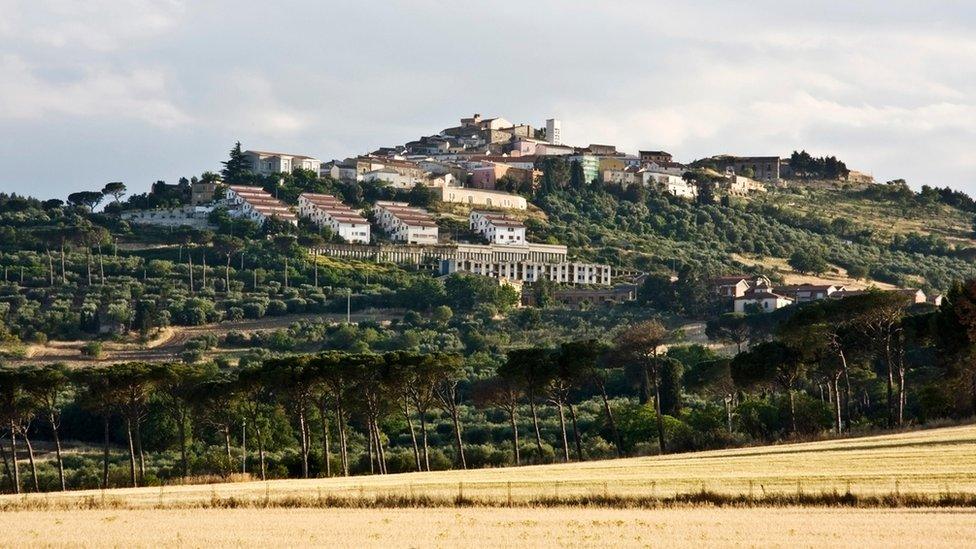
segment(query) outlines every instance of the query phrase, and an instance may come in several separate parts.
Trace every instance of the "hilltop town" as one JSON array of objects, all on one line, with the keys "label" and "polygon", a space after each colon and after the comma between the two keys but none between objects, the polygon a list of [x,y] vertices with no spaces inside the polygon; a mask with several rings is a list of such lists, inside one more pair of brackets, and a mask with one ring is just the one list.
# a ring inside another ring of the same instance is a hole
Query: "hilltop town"
[{"label": "hilltop town", "polygon": [[[571,186],[597,185],[622,192],[655,192],[693,203],[708,203],[765,193],[790,181],[803,181],[806,186],[830,184],[858,187],[874,184],[872,176],[849,169],[834,157],[814,158],[804,151],[788,157],[718,155],[681,164],[664,150],[639,150],[633,155],[606,144],[573,145],[562,143],[562,120],[549,119],[539,127],[474,114],[435,134],[342,160],[323,161],[310,155],[235,148],[220,178],[213,174],[177,186],[154,186],[152,194],[190,196],[177,207],[144,209],[110,208],[122,219],[136,225],[214,227],[215,211],[262,226],[269,220],[326,231],[327,240],[316,253],[425,267],[445,276],[459,272],[489,277],[517,289],[526,305],[533,303],[534,295],[522,289],[542,279],[561,285],[553,294],[556,302],[575,307],[633,301],[647,274],[612,261],[605,264],[573,260],[575,254],[557,238],[534,242],[525,222],[535,213],[545,214],[531,201],[536,194],[561,185],[560,176]],[[712,292],[729,310],[771,312],[787,305],[864,290],[867,284],[818,280],[773,284],[767,277],[751,282],[748,273],[722,273],[711,279]],[[399,199],[347,203],[341,193],[283,191],[284,176],[308,181],[317,179],[332,182],[332,190],[343,184],[369,185],[397,195]],[[465,231],[444,232],[437,222],[465,209]],[[941,303],[939,292],[929,295],[912,288],[918,302]]]}]

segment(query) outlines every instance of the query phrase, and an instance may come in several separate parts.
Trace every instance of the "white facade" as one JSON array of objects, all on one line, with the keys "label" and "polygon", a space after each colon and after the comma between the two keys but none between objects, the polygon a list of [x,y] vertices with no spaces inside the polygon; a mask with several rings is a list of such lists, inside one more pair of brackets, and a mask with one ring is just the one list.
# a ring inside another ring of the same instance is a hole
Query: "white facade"
[{"label": "white facade", "polygon": [[606,265],[571,262],[549,263],[518,261],[506,262],[454,259],[441,261],[441,274],[448,274],[459,272],[465,272],[495,278],[502,278],[527,282],[534,282],[544,278],[557,283],[576,284],[611,285],[612,280],[611,266]]},{"label": "white facade", "polygon": [[270,175],[278,173],[291,173],[296,169],[304,169],[313,171],[319,175],[321,168],[321,161],[307,156],[248,150],[243,153],[251,163],[251,171],[256,174],[263,175]]},{"label": "white facade", "polygon": [[175,208],[148,210],[133,210],[121,212],[119,218],[133,224],[151,225],[171,227],[182,226],[189,226],[204,228],[209,226],[209,215],[214,209],[210,206],[183,206]]},{"label": "white facade", "polygon": [[380,227],[392,240],[412,244],[436,244],[438,240],[438,226],[424,209],[410,207],[407,203],[399,202],[378,201],[375,206],[374,211],[377,223]]},{"label": "white facade", "polygon": [[546,138],[547,142],[553,145],[561,145],[561,121],[558,119],[546,119]]},{"label": "white facade", "polygon": [[675,196],[683,198],[692,199],[696,198],[698,194],[696,185],[686,181],[680,176],[653,171],[643,170],[641,174],[644,186],[657,188]]},{"label": "white facade", "polygon": [[320,227],[327,227],[347,242],[368,244],[370,240],[370,224],[366,219],[343,204],[333,196],[313,193],[303,193],[299,198],[299,215]]},{"label": "white facade", "polygon": [[787,306],[792,305],[794,301],[790,298],[769,292],[753,292],[734,299],[734,311],[738,313],[745,313],[754,306],[764,313],[771,312]]},{"label": "white facade", "polygon": [[521,196],[497,191],[469,188],[452,187],[444,186],[441,190],[441,201],[445,202],[492,208],[527,210],[527,200]]},{"label": "white facade", "polygon": [[383,168],[371,171],[362,175],[362,181],[367,182],[373,182],[377,181],[385,183],[392,187],[399,189],[411,189],[418,183],[425,183],[425,181],[412,176],[400,173],[395,170],[387,168]]},{"label": "white facade", "polygon": [[488,212],[472,211],[469,217],[469,223],[471,230],[484,237],[491,243],[520,245],[526,243],[526,228],[522,223],[497,214]]}]

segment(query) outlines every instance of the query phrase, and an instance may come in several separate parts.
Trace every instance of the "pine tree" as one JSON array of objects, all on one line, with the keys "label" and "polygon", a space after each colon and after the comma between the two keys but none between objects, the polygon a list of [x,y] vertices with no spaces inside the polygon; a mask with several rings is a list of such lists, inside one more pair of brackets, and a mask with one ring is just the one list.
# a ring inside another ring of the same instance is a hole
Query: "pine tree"
[{"label": "pine tree", "polygon": [[223,162],[224,168],[221,173],[223,181],[229,183],[239,182],[244,177],[251,174],[249,159],[245,156],[241,149],[241,144],[238,140],[230,152],[228,161]]}]

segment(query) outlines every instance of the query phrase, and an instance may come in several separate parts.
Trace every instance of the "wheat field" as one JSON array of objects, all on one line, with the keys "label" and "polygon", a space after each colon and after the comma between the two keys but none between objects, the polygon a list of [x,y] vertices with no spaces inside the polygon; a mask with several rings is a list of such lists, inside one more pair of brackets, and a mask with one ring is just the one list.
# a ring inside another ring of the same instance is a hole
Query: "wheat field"
[{"label": "wheat field", "polygon": [[897,493],[936,496],[946,493],[976,495],[976,424],[868,437],[625,459],[521,467],[322,479],[300,479],[138,488],[101,491],[79,491],[62,494],[30,494],[17,498],[5,495],[0,502],[41,500],[45,503],[69,502],[83,498],[110,498],[132,508],[171,506],[222,497],[256,501],[287,497],[313,498],[332,497],[368,498],[379,496],[430,497],[448,499],[460,495],[475,501],[500,503],[523,502],[534,499],[585,496],[665,497],[705,490],[722,494],[761,496],[775,494],[838,492],[870,496]]},{"label": "wheat field", "polygon": [[971,545],[976,527],[976,511],[915,509],[885,510],[802,508],[694,508],[639,510],[628,509],[556,508],[374,509],[340,509],[108,510],[0,513],[0,545],[42,547],[115,546],[140,547],[297,547],[320,546],[357,547],[553,547],[726,546],[803,547],[843,546],[874,547],[957,547]]},{"label": "wheat field", "polygon": [[[976,494],[976,426],[963,426],[870,437],[643,458],[486,470],[437,472],[365,477],[192,485],[0,497],[8,512],[0,512],[0,546],[47,546],[226,547],[230,546],[453,547],[639,546],[656,545],[697,546],[754,545],[771,546],[954,547],[971,545],[976,526],[976,509],[971,507],[874,509],[813,506],[718,507],[694,504],[655,508],[610,508],[593,505],[540,504],[538,499],[593,495],[665,497],[703,489],[729,495],[846,491],[863,495],[908,494]],[[322,498],[347,498],[354,502],[393,495],[440,498],[433,506],[330,508]],[[291,505],[261,507],[261,503],[292,498]],[[457,508],[449,503],[462,494],[468,503]]]}]

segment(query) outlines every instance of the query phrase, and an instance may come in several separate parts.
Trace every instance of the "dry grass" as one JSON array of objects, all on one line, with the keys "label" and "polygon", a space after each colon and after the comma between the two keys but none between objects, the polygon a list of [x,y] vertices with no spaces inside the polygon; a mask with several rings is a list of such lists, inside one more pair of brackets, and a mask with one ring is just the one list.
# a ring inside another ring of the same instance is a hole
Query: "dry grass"
[{"label": "dry grass", "polygon": [[878,281],[868,280],[856,280],[848,276],[846,269],[834,265],[830,266],[835,272],[819,276],[797,273],[789,266],[786,259],[782,258],[765,257],[759,258],[746,256],[739,254],[731,254],[733,260],[748,266],[759,266],[777,273],[781,275],[785,284],[825,284],[842,285],[851,289],[865,289],[872,286],[885,290],[897,288],[894,285]]},{"label": "dry grass", "polygon": [[0,498],[0,506],[15,502],[77,505],[81,500],[108,497],[128,507],[163,507],[232,498],[242,503],[292,498],[429,498],[449,501],[459,496],[481,504],[524,504],[543,499],[574,502],[573,498],[664,498],[706,490],[718,495],[760,498],[783,495],[835,493],[869,497],[895,494],[927,496],[934,499],[946,494],[976,497],[976,426],[969,425],[870,437],[651,457],[540,466],[325,479],[303,479],[112,490],[106,493],[91,491]]},{"label": "dry grass", "polygon": [[0,546],[111,546],[156,547],[197,546],[218,547],[241,546],[282,547],[316,546],[367,547],[496,547],[609,546],[613,547],[751,545],[788,547],[805,546],[842,546],[881,547],[904,546],[957,547],[971,544],[976,525],[976,512],[935,510],[761,509],[725,509],[703,508],[639,510],[562,508],[528,509],[320,509],[117,511],[110,510],[8,513],[0,515]]}]

